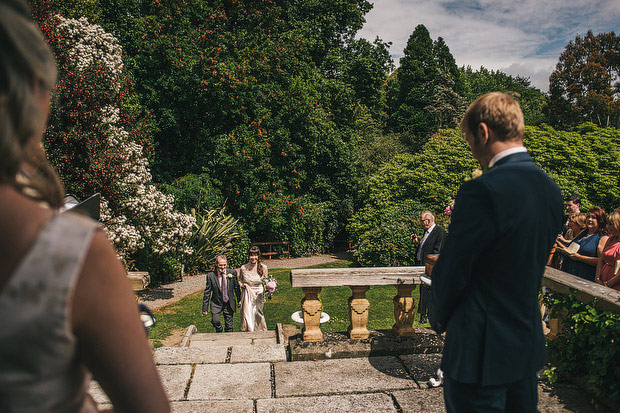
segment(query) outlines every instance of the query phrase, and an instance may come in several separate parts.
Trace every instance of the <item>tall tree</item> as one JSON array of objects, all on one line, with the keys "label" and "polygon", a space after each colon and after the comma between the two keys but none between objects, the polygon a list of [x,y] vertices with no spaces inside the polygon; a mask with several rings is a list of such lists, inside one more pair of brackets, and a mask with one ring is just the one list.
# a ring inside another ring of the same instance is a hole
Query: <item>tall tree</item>
[{"label": "tall tree", "polygon": [[424,25],[418,25],[409,38],[402,58],[401,58],[397,76],[399,93],[397,101],[398,107],[395,112],[391,114],[391,124],[396,131],[405,132],[411,135],[415,146],[422,146],[415,144],[415,140],[425,140],[430,134],[434,125],[434,119],[425,109],[431,102],[437,70],[437,62],[434,55],[433,42],[428,31]]},{"label": "tall tree", "polygon": [[512,95],[519,103],[523,112],[526,125],[538,125],[547,121],[542,109],[546,103],[546,97],[540,90],[532,86],[529,79],[519,76],[514,77],[498,70],[499,71],[490,70],[483,67],[475,71],[470,66],[460,68],[461,93],[467,105],[480,96],[489,92],[499,91]]},{"label": "tall tree", "polygon": [[578,36],[567,45],[550,77],[548,115],[551,124],[558,128],[570,128],[585,121],[590,121],[600,126],[609,126],[620,127],[620,36],[616,36],[614,32],[594,34],[589,30],[584,37]]}]

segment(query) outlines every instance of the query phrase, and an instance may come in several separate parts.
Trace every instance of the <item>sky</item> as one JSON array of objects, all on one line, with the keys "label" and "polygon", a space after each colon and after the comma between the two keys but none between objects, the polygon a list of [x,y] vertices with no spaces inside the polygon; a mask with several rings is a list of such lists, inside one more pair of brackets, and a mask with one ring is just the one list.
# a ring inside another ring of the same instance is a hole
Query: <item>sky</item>
[{"label": "sky", "polygon": [[458,66],[470,66],[474,69],[484,67],[530,78],[531,84],[544,92],[548,92],[548,79],[567,43],[579,35],[585,35],[589,29],[596,33],[613,31],[620,35],[620,0],[399,0],[368,0],[375,4],[373,8],[365,17],[366,23],[356,36],[373,41],[377,35],[384,41],[392,42],[390,52],[397,66],[408,38],[418,24],[424,24],[429,31],[432,39],[443,38],[456,60]]}]

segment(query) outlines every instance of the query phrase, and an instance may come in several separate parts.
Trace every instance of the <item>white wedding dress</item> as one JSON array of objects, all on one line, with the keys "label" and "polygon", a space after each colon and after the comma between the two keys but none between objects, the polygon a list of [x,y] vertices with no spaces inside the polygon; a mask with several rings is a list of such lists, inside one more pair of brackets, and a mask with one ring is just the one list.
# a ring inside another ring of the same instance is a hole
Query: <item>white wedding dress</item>
[{"label": "white wedding dress", "polygon": [[[253,332],[254,331],[267,331],[266,321],[263,312],[263,306],[265,302],[264,290],[261,277],[258,273],[256,265],[246,264],[241,267],[240,272],[239,281],[242,288],[241,309],[242,320],[241,321],[241,331]],[[261,263],[263,270],[263,276],[267,277],[267,267]]]}]

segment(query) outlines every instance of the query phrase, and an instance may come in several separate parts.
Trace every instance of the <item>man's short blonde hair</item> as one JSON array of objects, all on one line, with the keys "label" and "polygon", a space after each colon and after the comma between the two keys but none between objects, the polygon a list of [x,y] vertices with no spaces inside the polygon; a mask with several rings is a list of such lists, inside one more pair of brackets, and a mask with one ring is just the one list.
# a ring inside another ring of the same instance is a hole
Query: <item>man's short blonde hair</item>
[{"label": "man's short blonde hair", "polygon": [[499,92],[492,92],[484,95],[475,100],[469,107],[466,112],[460,125],[461,131],[464,134],[471,133],[476,137],[477,130],[480,123],[484,123],[495,133],[499,141],[522,140],[524,133],[524,121],[522,112],[518,103],[509,95]]}]

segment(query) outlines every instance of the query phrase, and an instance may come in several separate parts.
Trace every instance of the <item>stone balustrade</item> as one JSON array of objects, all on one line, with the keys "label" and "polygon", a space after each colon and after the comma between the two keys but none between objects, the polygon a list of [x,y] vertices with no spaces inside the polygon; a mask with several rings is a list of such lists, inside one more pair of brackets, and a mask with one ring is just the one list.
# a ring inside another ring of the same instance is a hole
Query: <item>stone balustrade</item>
[{"label": "stone balustrade", "polygon": [[[547,288],[553,293],[557,293],[567,295],[573,293],[578,300],[584,303],[588,303],[597,308],[606,311],[620,312],[620,292],[597,283],[591,282],[551,267],[547,265],[542,281],[542,285]],[[568,313],[564,310],[558,314],[558,318],[553,318],[549,320],[549,326],[543,325],[543,329],[548,340],[551,340],[558,336],[561,331],[563,317]],[[541,302],[541,313],[544,313],[544,306]]]},{"label": "stone balustrade", "polygon": [[425,266],[414,267],[383,267],[361,268],[307,269],[295,269],[291,271],[291,287],[301,287],[305,295],[301,302],[304,323],[303,334],[303,341],[323,341],[323,335],[320,329],[320,321],[322,306],[318,296],[323,287],[342,286],[349,286],[353,295],[348,299],[350,323],[348,331],[350,339],[364,339],[369,337],[367,326],[370,303],[365,297],[365,293],[369,290],[370,286],[383,285],[395,285],[397,294],[393,297],[395,322],[392,329],[396,336],[410,336],[415,334],[412,326],[414,321],[415,302],[411,294],[420,281],[420,275],[425,273]]},{"label": "stone balustrade", "polygon": [[[364,296],[371,286],[380,285],[394,285],[397,291],[393,300],[395,323],[392,328],[395,335],[400,337],[414,335],[413,329],[415,302],[411,294],[420,281],[420,274],[431,274],[433,266],[439,255],[428,255],[425,266],[405,267],[342,268],[332,269],[296,269],[291,271],[291,286],[302,288],[305,295],[301,302],[304,323],[303,334],[303,341],[321,341],[323,337],[320,327],[322,305],[318,297],[322,287],[339,286],[350,286],[352,294],[348,301],[350,323],[348,331],[350,339],[364,339],[370,337],[367,329],[369,302]],[[574,293],[577,299],[585,303],[589,303],[602,310],[620,312],[620,292],[547,266],[541,284],[553,292],[563,294]],[[561,319],[551,319],[549,328],[543,325],[548,338],[552,339],[560,333]]]}]

